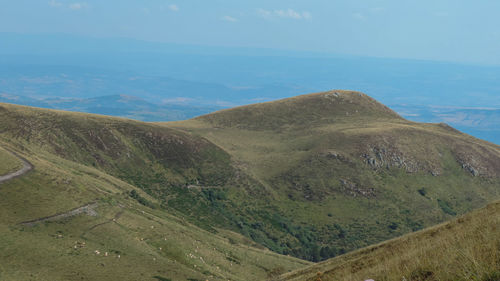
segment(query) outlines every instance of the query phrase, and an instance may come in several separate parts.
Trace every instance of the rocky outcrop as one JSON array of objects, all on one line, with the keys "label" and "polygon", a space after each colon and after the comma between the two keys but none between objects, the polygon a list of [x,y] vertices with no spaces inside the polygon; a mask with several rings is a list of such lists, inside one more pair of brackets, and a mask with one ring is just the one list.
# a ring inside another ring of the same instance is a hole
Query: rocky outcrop
[{"label": "rocky outcrop", "polygon": [[366,163],[374,169],[379,169],[384,168],[388,169],[393,168],[400,168],[404,169],[409,173],[413,173],[418,172],[421,168],[418,162],[412,158],[403,154],[403,153],[398,150],[394,148],[380,147],[374,146],[376,147],[371,147],[367,153],[362,154],[362,157]]},{"label": "rocky outcrop", "polygon": [[462,166],[463,169],[469,172],[475,177],[480,175],[479,171],[475,168],[469,163],[463,163]]},{"label": "rocky outcrop", "polygon": [[477,160],[472,155],[464,153],[459,153],[457,156],[457,160],[458,162],[466,172],[470,173],[471,175],[475,177],[479,176],[484,173],[480,171],[484,170]]}]

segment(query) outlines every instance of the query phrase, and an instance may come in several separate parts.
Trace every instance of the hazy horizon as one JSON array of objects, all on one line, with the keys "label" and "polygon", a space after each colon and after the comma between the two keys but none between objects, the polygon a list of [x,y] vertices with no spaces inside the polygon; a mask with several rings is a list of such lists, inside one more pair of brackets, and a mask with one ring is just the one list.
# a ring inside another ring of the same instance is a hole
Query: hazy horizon
[{"label": "hazy horizon", "polygon": [[[359,1],[254,1],[250,2],[153,0],[145,2],[123,1],[116,3],[91,0],[0,1],[0,101],[52,108],[122,116],[148,121],[166,121],[184,119],[218,109],[333,89],[346,89],[364,92],[392,108],[410,120],[424,122],[445,122],[475,136],[500,143],[500,132],[496,125],[500,117],[500,52],[500,33],[496,28],[500,23],[494,12],[500,9],[500,2],[482,1],[471,3],[463,1],[417,2],[387,0]],[[117,94],[139,98],[141,102],[120,101]]]},{"label": "hazy horizon", "polygon": [[120,4],[91,0],[82,1],[66,0],[32,1],[23,0],[14,2],[2,0],[0,14],[0,32],[26,33],[35,34],[60,33],[103,38],[125,38],[146,41],[192,45],[249,48],[258,48],[368,57],[398,58],[496,65],[500,65],[500,55],[497,51],[500,46],[500,34],[495,27],[500,24],[500,20],[495,13],[500,7],[500,3],[496,1],[481,1],[473,2],[444,0],[439,2],[429,1],[414,3],[393,0],[353,1],[274,1],[270,3],[265,1],[235,2],[224,0],[183,2],[167,0],[153,0],[146,2],[120,1]]}]

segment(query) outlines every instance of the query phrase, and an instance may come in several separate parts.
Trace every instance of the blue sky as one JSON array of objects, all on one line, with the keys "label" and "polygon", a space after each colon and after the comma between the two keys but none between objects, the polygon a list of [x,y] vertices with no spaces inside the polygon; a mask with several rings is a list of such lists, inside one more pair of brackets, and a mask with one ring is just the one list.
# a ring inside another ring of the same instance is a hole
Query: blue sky
[{"label": "blue sky", "polygon": [[423,59],[500,65],[500,16],[500,1],[428,0],[415,1],[397,0],[311,0],[307,1],[289,0],[254,0],[250,1],[228,0],[145,0],[141,1],[121,0],[15,0],[0,0],[0,32],[29,33],[65,33],[97,37],[123,37],[151,41],[204,45],[254,47],[281,49],[316,51],[332,53],[368,56]]}]

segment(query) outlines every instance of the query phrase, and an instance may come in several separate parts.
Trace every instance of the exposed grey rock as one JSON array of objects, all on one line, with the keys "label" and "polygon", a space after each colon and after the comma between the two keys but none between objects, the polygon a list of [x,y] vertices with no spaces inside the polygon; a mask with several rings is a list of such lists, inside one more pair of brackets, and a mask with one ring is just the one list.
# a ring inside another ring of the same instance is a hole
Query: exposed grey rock
[{"label": "exposed grey rock", "polygon": [[389,169],[393,167],[398,168],[404,168],[407,172],[412,173],[418,172],[420,170],[420,166],[418,162],[408,157],[406,157],[399,151],[395,149],[389,149],[382,147],[373,147],[369,149],[369,152],[362,155],[362,158],[364,158],[366,163],[374,169],[378,169],[385,168]]},{"label": "exposed grey rock", "polygon": [[469,163],[463,163],[462,166],[462,168],[469,172],[475,177],[479,176],[480,175],[479,171],[475,168]]}]

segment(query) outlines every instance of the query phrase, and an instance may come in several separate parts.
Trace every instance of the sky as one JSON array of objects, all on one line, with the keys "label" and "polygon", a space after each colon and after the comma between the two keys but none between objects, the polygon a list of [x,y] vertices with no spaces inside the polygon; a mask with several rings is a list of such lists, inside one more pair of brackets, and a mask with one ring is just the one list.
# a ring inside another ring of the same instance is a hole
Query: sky
[{"label": "sky", "polygon": [[496,0],[421,0],[417,1],[401,0],[251,0],[136,0],[0,0],[0,32],[37,34],[42,33],[61,33],[106,38],[123,37],[148,41],[216,46],[251,47],[322,52],[326,53],[378,57],[402,58],[500,65],[500,16],[500,1]]}]

